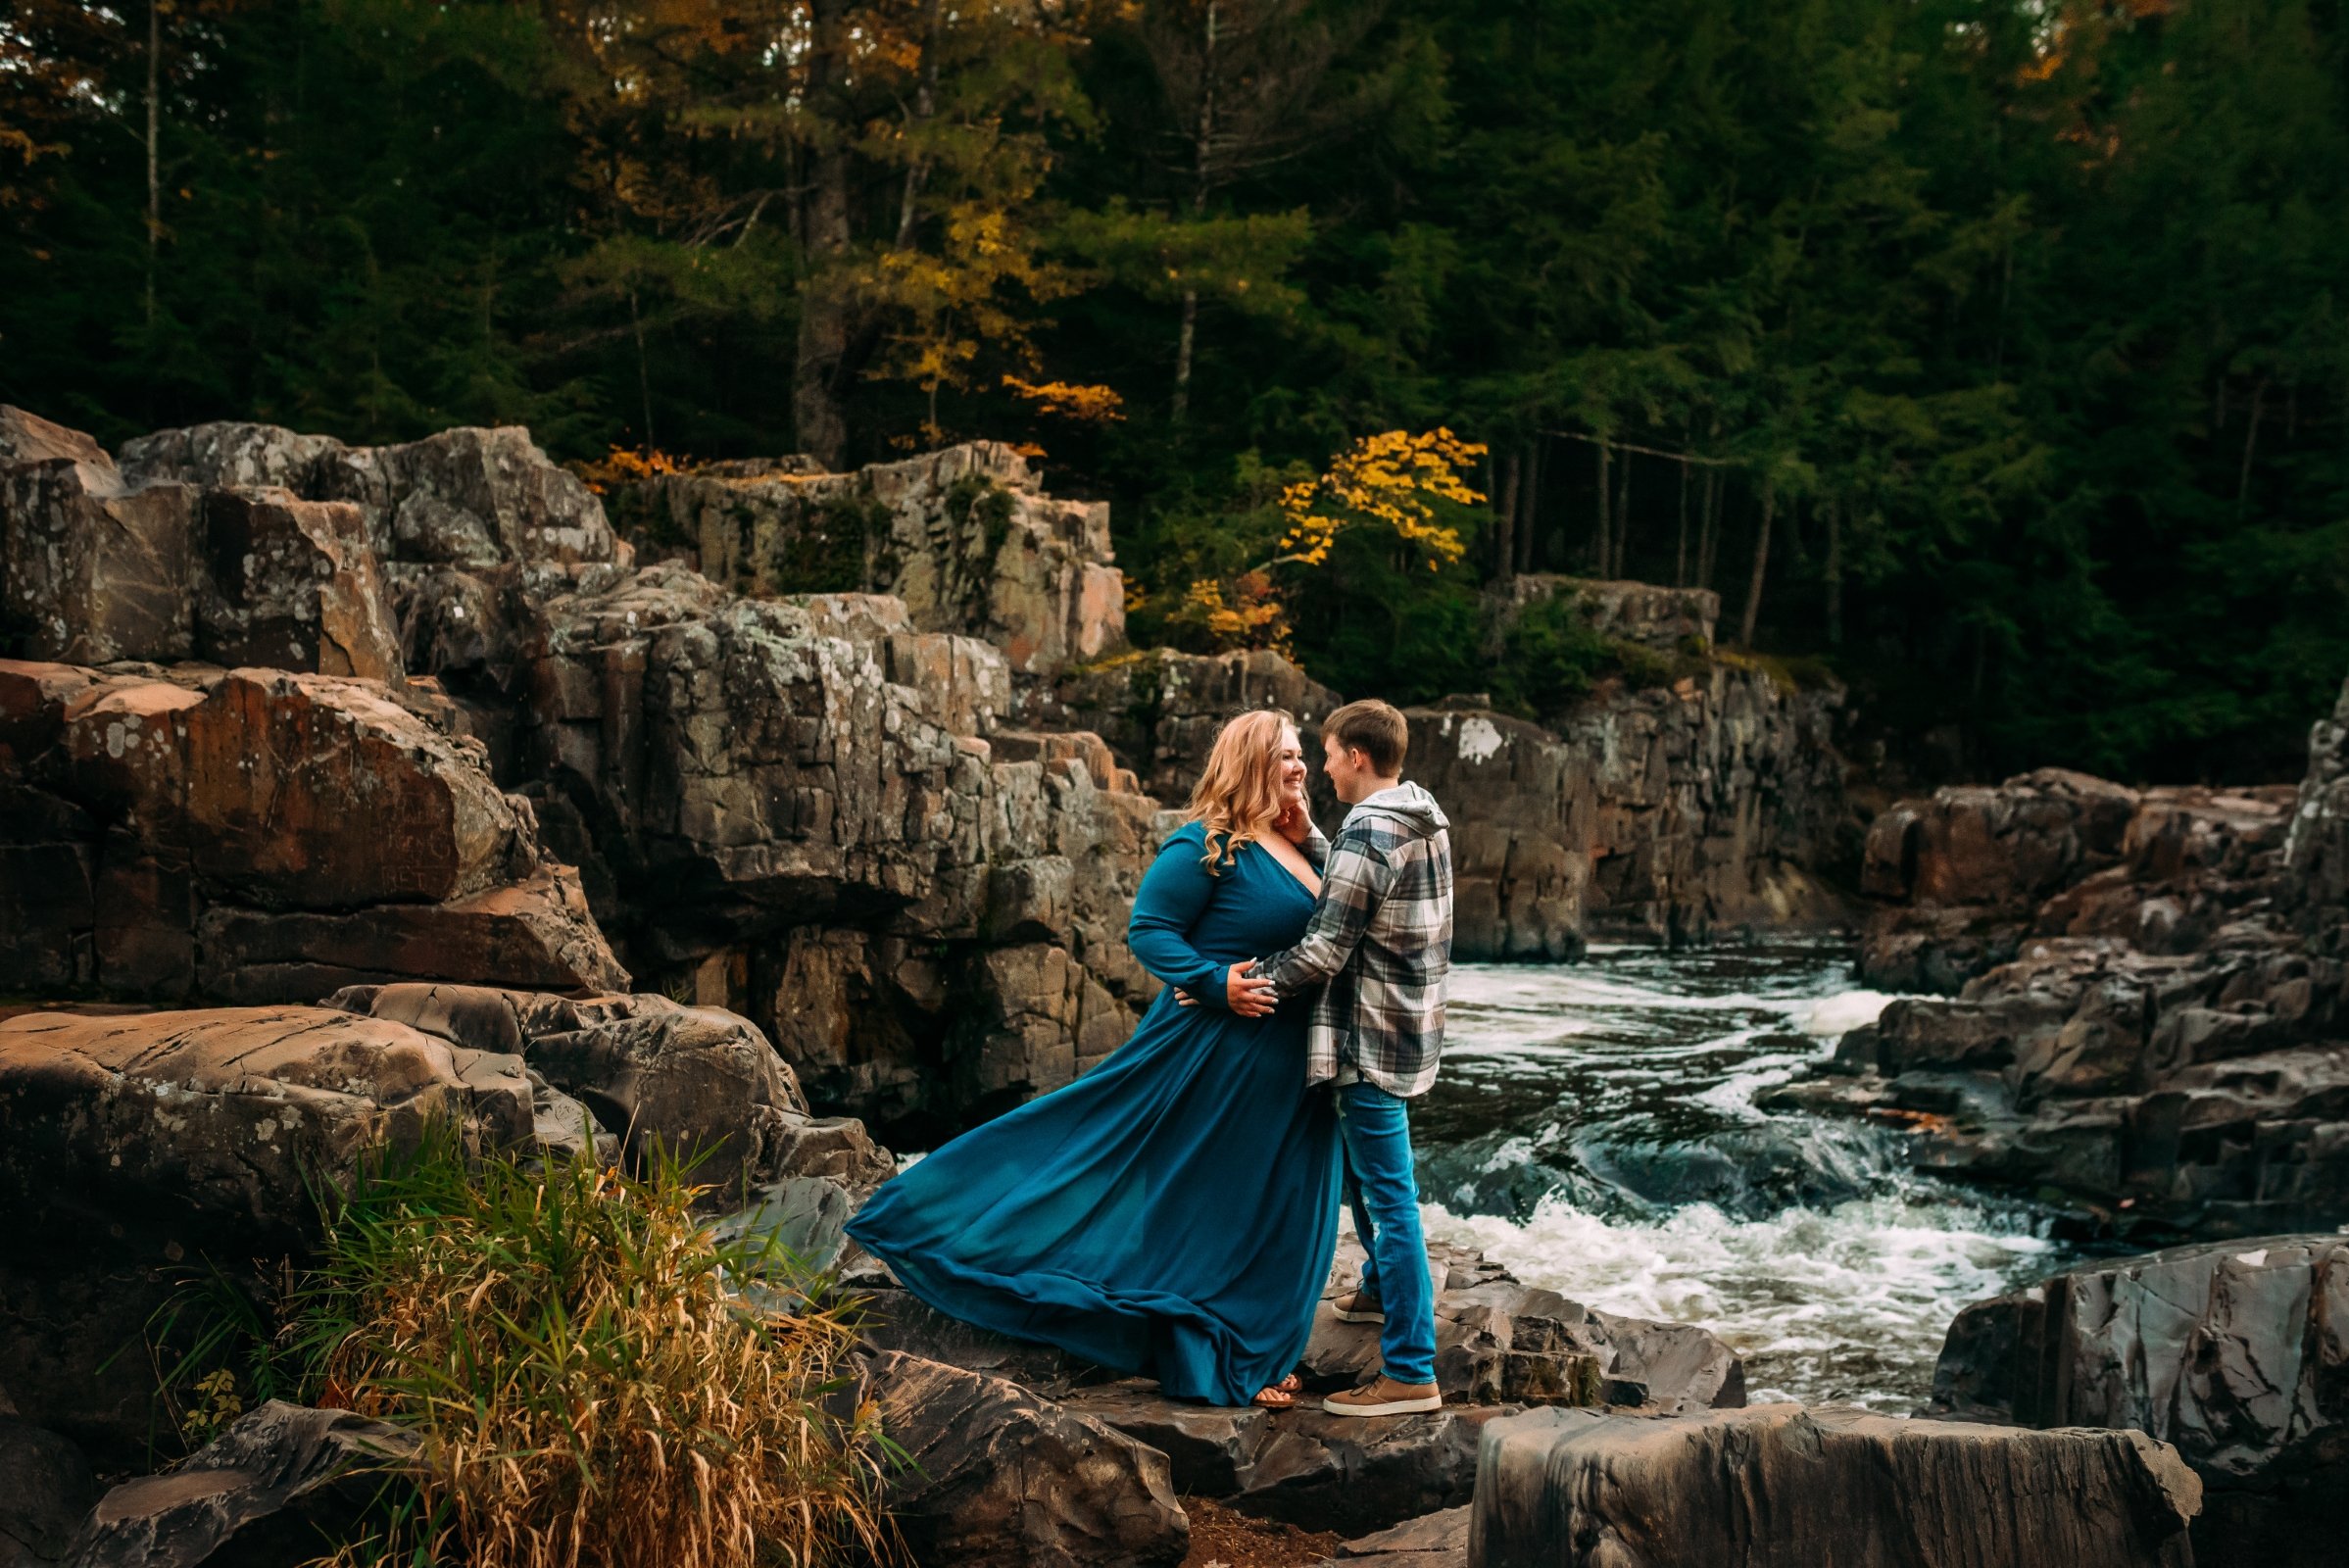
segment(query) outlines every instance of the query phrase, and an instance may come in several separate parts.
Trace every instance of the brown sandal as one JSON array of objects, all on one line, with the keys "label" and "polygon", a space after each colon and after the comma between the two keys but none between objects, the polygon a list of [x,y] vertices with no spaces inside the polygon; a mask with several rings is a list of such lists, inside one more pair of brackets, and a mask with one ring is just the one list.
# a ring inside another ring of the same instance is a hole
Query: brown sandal
[{"label": "brown sandal", "polygon": [[1296,1408],[1296,1396],[1303,1391],[1302,1378],[1293,1372],[1277,1384],[1260,1391],[1250,1402],[1258,1407],[1275,1410]]}]

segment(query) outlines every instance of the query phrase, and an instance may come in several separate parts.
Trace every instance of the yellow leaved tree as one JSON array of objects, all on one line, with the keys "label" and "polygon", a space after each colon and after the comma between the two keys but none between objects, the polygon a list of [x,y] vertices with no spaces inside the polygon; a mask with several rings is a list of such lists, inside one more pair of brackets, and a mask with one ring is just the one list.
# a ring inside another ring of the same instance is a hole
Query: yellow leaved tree
[{"label": "yellow leaved tree", "polygon": [[1486,499],[1462,475],[1488,449],[1441,428],[1418,433],[1395,429],[1359,438],[1339,454],[1320,474],[1297,473],[1281,487],[1274,514],[1281,531],[1271,557],[1229,576],[1193,577],[1164,618],[1187,641],[1215,651],[1266,647],[1286,653],[1291,643],[1290,602],[1310,592],[1310,573],[1326,565],[1341,539],[1353,532],[1384,532],[1409,564],[1433,572],[1464,557],[1467,546],[1447,512],[1479,505]]}]

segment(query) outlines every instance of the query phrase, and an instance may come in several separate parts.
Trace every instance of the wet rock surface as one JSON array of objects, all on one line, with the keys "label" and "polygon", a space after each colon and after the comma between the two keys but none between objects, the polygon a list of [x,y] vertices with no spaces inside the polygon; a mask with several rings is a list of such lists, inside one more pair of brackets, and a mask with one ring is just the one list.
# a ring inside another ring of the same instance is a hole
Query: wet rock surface
[{"label": "wet rock surface", "polygon": [[2200,1245],[2076,1267],[2017,1293],[1969,1306],[1953,1323],[1934,1377],[1934,1412],[2037,1427],[2083,1426],[2134,1429],[2172,1444],[2204,1482],[2206,1509],[2194,1532],[2198,1563],[2295,1567],[2335,1560],[2337,1547],[2321,1524],[2349,1506],[2349,1240],[2328,1233]]},{"label": "wet rock surface", "polygon": [[292,1568],[329,1552],[380,1484],[380,1474],[415,1453],[418,1440],[400,1429],[344,1411],[316,1409],[271,1400],[259,1406],[175,1469],[117,1485],[100,1499],[69,1546],[66,1560],[79,1568],[194,1568],[205,1563],[235,1564],[242,1568]]},{"label": "wet rock surface", "polygon": [[1667,1419],[1551,1408],[1493,1422],[1485,1428],[1473,1507],[1470,1559],[1484,1568],[1693,1568],[1854,1562],[1893,1568],[2015,1568],[2057,1563],[2181,1568],[2195,1560],[2185,1534],[2201,1503],[2201,1485],[2174,1449],[2137,1432],[2049,1431],[1893,1419],[1843,1408],[1773,1405]]},{"label": "wet rock surface", "polygon": [[1008,1381],[884,1349],[865,1357],[866,1388],[878,1402],[885,1430],[911,1462],[889,1477],[888,1504],[917,1562],[944,1565],[1166,1565],[1181,1563],[1188,1546],[1188,1524],[1171,1489],[1166,1457],[1090,1417],[1053,1403]]}]

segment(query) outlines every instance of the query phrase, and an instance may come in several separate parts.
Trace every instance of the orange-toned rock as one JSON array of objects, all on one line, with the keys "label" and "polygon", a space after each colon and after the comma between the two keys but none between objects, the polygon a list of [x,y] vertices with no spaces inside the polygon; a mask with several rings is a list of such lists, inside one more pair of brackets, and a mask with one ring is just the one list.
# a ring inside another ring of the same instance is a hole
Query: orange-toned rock
[{"label": "orange-toned rock", "polygon": [[0,984],[32,988],[88,987],[113,996],[303,1002],[354,981],[431,977],[567,989],[623,987],[627,980],[589,913],[574,872],[543,857],[528,805],[496,789],[478,743],[443,734],[373,683],[269,670],[187,667],[166,678],[0,660],[0,908],[16,917],[0,942]]},{"label": "orange-toned rock", "polygon": [[401,673],[400,653],[382,578],[360,508],[346,502],[306,502],[281,489],[213,491],[203,498],[200,534],[206,568],[200,579],[196,646],[199,657],[225,665],[255,664],[379,680],[397,680]]}]

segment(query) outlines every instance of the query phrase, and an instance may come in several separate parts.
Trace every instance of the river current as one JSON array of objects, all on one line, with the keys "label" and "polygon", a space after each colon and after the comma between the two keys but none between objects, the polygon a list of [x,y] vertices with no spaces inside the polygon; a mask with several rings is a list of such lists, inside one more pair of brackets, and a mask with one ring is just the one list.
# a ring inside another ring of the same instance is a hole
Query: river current
[{"label": "river current", "polygon": [[1871,1020],[1889,998],[1854,988],[1846,945],[1783,943],[1687,952],[1598,945],[1575,966],[1466,965],[1454,969],[1443,1077],[1413,1116],[1430,1235],[1479,1248],[1523,1279],[1604,1310],[1704,1324],[1744,1356],[1751,1400],[1851,1401],[1894,1414],[1923,1401],[1947,1324],[1962,1305],[2037,1278],[2072,1259],[2033,1207],[1913,1174],[1898,1156],[1898,1132],[1840,1119],[1760,1111],[1753,1095],[1832,1052],[1841,1032]]}]

